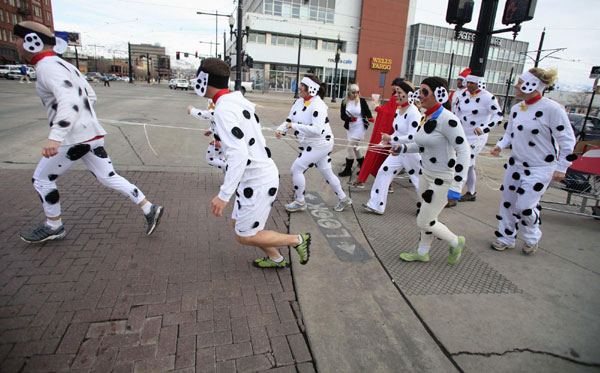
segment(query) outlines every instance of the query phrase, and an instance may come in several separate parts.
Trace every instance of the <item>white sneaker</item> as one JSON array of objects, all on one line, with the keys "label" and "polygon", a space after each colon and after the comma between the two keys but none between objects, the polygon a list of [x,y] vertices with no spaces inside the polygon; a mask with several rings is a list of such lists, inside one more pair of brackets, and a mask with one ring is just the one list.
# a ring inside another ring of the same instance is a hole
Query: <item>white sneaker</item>
[{"label": "white sneaker", "polygon": [[507,249],[512,249],[515,247],[513,243],[513,245],[509,245],[504,243],[497,240],[491,244],[491,248],[498,251],[503,251]]},{"label": "white sneaker", "polygon": [[348,197],[345,197],[347,198],[343,200],[339,200],[338,204],[333,208],[335,211],[339,212],[343,211],[346,207],[351,205],[352,204],[352,200]]},{"label": "white sneaker", "polygon": [[306,203],[301,203],[297,201],[294,201],[290,203],[285,205],[285,209],[289,212],[303,211],[307,209]]},{"label": "white sneaker", "polygon": [[383,215],[383,212],[381,212],[369,206],[369,205],[365,203],[364,202],[363,207],[367,212],[370,212],[379,215]]}]

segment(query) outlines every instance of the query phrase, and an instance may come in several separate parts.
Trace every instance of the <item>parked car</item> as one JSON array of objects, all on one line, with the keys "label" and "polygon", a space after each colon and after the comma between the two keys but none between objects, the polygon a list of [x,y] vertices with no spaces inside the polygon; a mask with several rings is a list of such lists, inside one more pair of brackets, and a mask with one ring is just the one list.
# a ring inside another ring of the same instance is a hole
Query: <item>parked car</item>
[{"label": "parked car", "polygon": [[112,73],[106,73],[108,74],[104,74],[108,77],[109,81],[114,81],[118,80],[118,76],[116,74]]},{"label": "parked car", "polygon": [[189,90],[189,81],[186,79],[179,78],[177,79],[171,79],[169,83],[169,88],[171,89],[175,89],[175,90],[179,88],[183,90]]},{"label": "parked car", "polygon": [[6,76],[6,78],[12,80],[16,80],[21,78],[21,65],[9,65],[9,70]]},{"label": "parked car", "polygon": [[87,79],[91,81],[98,81],[103,80],[103,75],[98,72],[88,72],[86,75]]},{"label": "parked car", "polygon": [[120,76],[118,80],[120,81],[129,82],[130,80],[128,76],[122,76],[121,78]]},{"label": "parked car", "polygon": [[[590,116],[587,121],[583,139],[588,141],[593,140],[597,141],[600,140],[600,118]],[[576,138],[579,139],[585,118],[585,115],[581,114],[570,113],[568,116],[574,131]]]},{"label": "parked car", "polygon": [[27,66],[27,74],[31,80],[36,80],[36,73],[35,69],[31,66]]},{"label": "parked car", "polygon": [[[253,92],[253,83],[248,81],[248,82],[241,81],[241,92],[244,96],[246,92]],[[230,78],[229,83],[229,87],[228,87],[230,91],[234,91],[235,89],[235,79]]]},{"label": "parked car", "polygon": [[6,77],[9,72],[9,65],[0,65],[0,78],[6,78]]}]

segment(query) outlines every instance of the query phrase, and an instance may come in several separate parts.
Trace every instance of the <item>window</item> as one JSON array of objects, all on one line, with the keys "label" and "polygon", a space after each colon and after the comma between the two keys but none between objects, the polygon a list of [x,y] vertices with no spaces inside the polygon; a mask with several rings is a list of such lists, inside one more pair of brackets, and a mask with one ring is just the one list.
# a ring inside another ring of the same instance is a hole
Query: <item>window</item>
[{"label": "window", "polygon": [[41,17],[41,12],[40,8],[34,5],[33,8],[35,16],[40,17]]},{"label": "window", "polygon": [[50,22],[52,18],[51,13],[48,11],[46,11],[46,17],[48,22]]},{"label": "window", "polygon": [[2,29],[2,37],[4,41],[8,41],[7,39],[6,30],[4,29]]},{"label": "window", "polygon": [[272,15],[273,13],[273,0],[265,0],[264,3],[264,13],[267,14]]},{"label": "window", "polygon": [[16,24],[18,23],[16,14],[12,14],[12,16],[13,24],[17,25]]},{"label": "window", "polygon": [[49,0],[44,0],[44,2],[45,6],[49,6]]},{"label": "window", "polygon": [[13,0],[9,0],[9,5],[14,6],[15,6],[15,1]]},{"label": "window", "polygon": [[4,22],[4,14],[0,9],[0,22]]}]

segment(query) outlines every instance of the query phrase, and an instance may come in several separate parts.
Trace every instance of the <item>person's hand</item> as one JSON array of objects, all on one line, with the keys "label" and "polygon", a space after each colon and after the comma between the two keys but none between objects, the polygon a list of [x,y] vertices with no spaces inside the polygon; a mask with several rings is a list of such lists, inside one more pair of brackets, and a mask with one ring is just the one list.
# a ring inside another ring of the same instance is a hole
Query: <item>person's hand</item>
[{"label": "person's hand", "polygon": [[214,146],[215,144],[215,140],[214,139],[210,141],[209,144]]},{"label": "person's hand", "polygon": [[42,150],[42,154],[44,157],[49,158],[58,154],[58,150],[60,143],[60,142],[48,139],[44,145]]},{"label": "person's hand", "polygon": [[553,174],[552,180],[557,182],[561,181],[565,178],[566,174],[561,172],[555,171]]},{"label": "person's hand", "polygon": [[481,136],[483,134],[483,130],[479,127],[475,128],[473,132],[478,136]]},{"label": "person's hand", "polygon": [[217,196],[215,196],[211,202],[211,203],[210,207],[215,216],[220,217],[222,216],[223,209],[224,209],[228,202],[222,200]]},{"label": "person's hand", "polygon": [[501,150],[499,146],[493,146],[495,147],[491,149],[490,154],[493,154],[491,155],[498,157],[501,151]]},{"label": "person's hand", "polygon": [[209,136],[213,133],[212,132],[211,130],[207,130],[203,132],[204,136]]},{"label": "person's hand", "polygon": [[282,135],[282,132],[278,130],[276,132],[275,130],[275,135],[277,139],[280,139]]},{"label": "person's hand", "polygon": [[187,109],[187,113],[188,115],[191,114],[191,111],[194,107],[192,105],[188,105]]},{"label": "person's hand", "polygon": [[220,149],[221,147],[221,142],[216,140],[215,140],[214,144],[215,148]]},{"label": "person's hand", "polygon": [[286,127],[288,129],[292,128],[292,122],[287,122]]},{"label": "person's hand", "polygon": [[389,153],[390,152],[392,156],[398,156],[400,153],[402,149],[403,145],[395,145],[390,149]]},{"label": "person's hand", "polygon": [[388,134],[382,132],[381,135],[382,141],[385,143],[390,141],[391,140],[391,136]]}]

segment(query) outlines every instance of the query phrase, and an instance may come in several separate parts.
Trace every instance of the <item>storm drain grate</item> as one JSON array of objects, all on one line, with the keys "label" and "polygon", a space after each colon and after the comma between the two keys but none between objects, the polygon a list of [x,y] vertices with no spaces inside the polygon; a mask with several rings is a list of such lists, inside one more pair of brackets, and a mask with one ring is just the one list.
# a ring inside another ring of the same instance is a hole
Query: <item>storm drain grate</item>
[{"label": "storm drain grate", "polygon": [[370,244],[397,285],[406,295],[467,294],[499,294],[522,293],[521,289],[467,248],[463,253],[458,264],[452,265],[447,263],[448,248],[445,242],[435,239],[430,252],[430,261],[426,263],[415,262],[407,263],[399,259],[399,254],[417,247],[419,234],[415,219],[416,205],[416,197],[413,187],[406,181],[395,182],[396,193],[388,195],[388,208],[383,216],[367,213],[360,207],[369,197],[369,191],[353,193],[352,198],[354,202],[357,217]]}]

